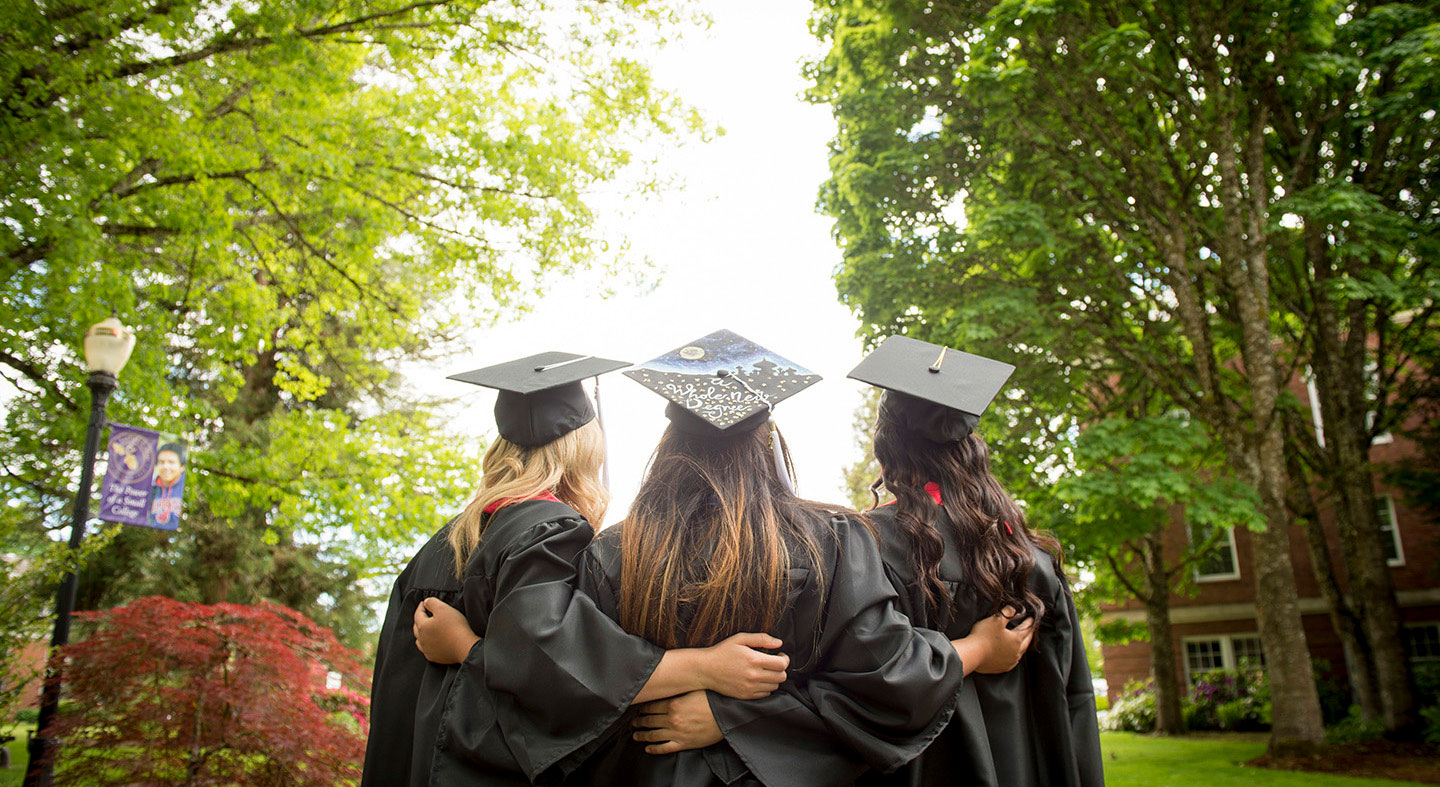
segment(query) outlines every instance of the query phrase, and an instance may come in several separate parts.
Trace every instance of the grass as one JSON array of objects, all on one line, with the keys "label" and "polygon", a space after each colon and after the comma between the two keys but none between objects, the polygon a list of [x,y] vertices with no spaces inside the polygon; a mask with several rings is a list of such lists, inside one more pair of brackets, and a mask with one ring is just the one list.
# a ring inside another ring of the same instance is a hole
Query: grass
[{"label": "grass", "polygon": [[1265,748],[1266,734],[1200,734],[1181,739],[1158,738],[1130,733],[1106,732],[1101,735],[1107,787],[1151,787],[1156,784],[1171,787],[1226,787],[1230,785],[1250,787],[1420,787],[1419,783],[1245,767],[1243,763],[1262,754]]},{"label": "grass", "polygon": [[20,787],[23,782],[24,772],[28,762],[28,755],[26,749],[27,732],[33,726],[24,724],[15,724],[11,725],[0,725],[0,731],[15,736],[16,740],[12,741],[6,745],[10,754],[10,769],[0,769],[0,787]]}]

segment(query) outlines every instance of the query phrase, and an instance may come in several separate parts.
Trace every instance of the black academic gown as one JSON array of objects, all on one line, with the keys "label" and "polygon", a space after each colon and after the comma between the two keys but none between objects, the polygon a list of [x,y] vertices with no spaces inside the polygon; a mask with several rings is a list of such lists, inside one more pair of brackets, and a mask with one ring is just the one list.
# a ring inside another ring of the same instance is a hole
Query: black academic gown
[{"label": "black academic gown", "polygon": [[[573,587],[575,559],[594,536],[590,526],[576,511],[556,501],[532,500],[505,507],[493,515],[460,580],[454,578],[453,556],[442,529],[412,562],[410,582],[398,582],[377,657],[376,694],[388,696],[384,707],[403,714],[401,693],[412,689],[409,764],[382,762],[399,746],[377,741],[374,722],[382,720],[373,703],[371,743],[367,750],[365,785],[527,785],[560,760],[589,746],[614,725],[659,663],[663,650],[628,634]],[[392,667],[400,650],[418,656],[408,622],[419,602],[431,594],[461,609],[480,640],[460,665],[431,665],[422,658],[418,670]],[[388,723],[390,734],[404,735],[398,723]],[[382,685],[381,666],[396,683]],[[392,622],[398,593],[400,616]]]},{"label": "black academic gown", "polygon": [[370,722],[361,786],[366,787],[395,787],[409,784],[414,740],[416,710],[421,686],[428,671],[439,668],[429,664],[416,646],[412,631],[414,611],[424,598],[435,597],[454,606],[458,601],[460,582],[455,575],[453,553],[448,543],[448,522],[419,551],[404,568],[393,585],[377,648],[371,689]]},{"label": "black academic gown", "polygon": [[[891,774],[868,774],[860,782],[868,787],[918,787],[922,785],[972,785],[979,787],[1095,787],[1104,783],[1094,696],[1075,607],[1064,578],[1056,573],[1050,556],[1037,548],[1029,585],[1046,606],[1031,650],[1014,670],[1000,675],[971,674],[964,684],[955,716],[920,758]],[[939,629],[954,640],[965,636],[980,616],[973,593],[967,593],[954,534],[942,509],[938,528],[946,545],[939,572],[956,602],[952,609],[938,616],[931,614],[909,553],[909,544],[895,524],[896,507],[890,504],[871,512],[889,577],[901,599],[901,608],[916,626]]]},{"label": "black academic gown", "polygon": [[[765,785],[769,787],[831,787],[850,783],[868,766],[891,770],[918,755],[950,719],[963,679],[958,656],[943,634],[913,628],[898,610],[896,594],[885,575],[876,542],[865,527],[848,518],[815,516],[811,524],[821,548],[821,564],[812,566],[800,550],[792,550],[787,609],[775,631],[791,661],[787,682],[764,700],[744,701],[706,693],[725,740],[702,750],[650,756],[630,737],[629,713],[574,772],[567,784],[701,787],[712,785]],[[580,559],[577,581],[604,611],[618,617],[620,577],[620,525],[603,532]]]}]

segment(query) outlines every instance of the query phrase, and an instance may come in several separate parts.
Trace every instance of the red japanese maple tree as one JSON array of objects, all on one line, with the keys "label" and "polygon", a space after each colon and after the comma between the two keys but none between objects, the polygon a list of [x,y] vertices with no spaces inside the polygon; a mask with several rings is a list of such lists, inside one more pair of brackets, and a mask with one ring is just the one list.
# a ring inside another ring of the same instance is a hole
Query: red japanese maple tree
[{"label": "red japanese maple tree", "polygon": [[[342,647],[331,632],[293,610],[267,603],[255,606],[194,604],[152,596],[124,606],[81,616],[97,625],[94,634],[66,648],[65,688],[75,710],[59,718],[52,731],[62,742],[57,759],[56,783],[79,785],[235,785],[323,787],[358,782],[367,732],[369,675],[354,651]],[[338,689],[326,688],[330,672],[341,675]]]}]

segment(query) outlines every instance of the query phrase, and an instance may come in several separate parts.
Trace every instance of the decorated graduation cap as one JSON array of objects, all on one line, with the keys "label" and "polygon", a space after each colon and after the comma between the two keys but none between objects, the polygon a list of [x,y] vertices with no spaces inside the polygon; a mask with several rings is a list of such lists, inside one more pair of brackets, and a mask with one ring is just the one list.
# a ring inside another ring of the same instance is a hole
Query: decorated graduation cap
[{"label": "decorated graduation cap", "polygon": [[848,377],[886,389],[881,405],[881,415],[934,442],[949,442],[963,439],[973,432],[978,420],[1015,370],[1014,365],[903,336],[892,336],[886,340],[849,373]]},{"label": "decorated graduation cap", "polygon": [[627,362],[562,352],[548,352],[450,376],[454,380],[499,390],[495,408],[495,416],[500,435],[510,442],[529,447],[544,445],[590,422],[597,416],[579,381],[631,365]]},{"label": "decorated graduation cap", "polygon": [[822,380],[819,375],[731,331],[722,329],[673,350],[623,373],[669,401],[666,414],[677,429],[694,434],[736,434],[746,432],[765,423],[774,405]]}]

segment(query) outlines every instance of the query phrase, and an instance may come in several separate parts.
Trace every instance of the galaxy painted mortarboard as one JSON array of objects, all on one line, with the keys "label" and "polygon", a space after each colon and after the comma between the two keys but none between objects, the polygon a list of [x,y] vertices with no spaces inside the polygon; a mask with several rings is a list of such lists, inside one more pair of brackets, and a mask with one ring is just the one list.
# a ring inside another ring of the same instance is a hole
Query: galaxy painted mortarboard
[{"label": "galaxy painted mortarboard", "polygon": [[495,418],[500,435],[508,441],[527,447],[544,445],[590,422],[597,416],[579,381],[629,366],[628,362],[561,352],[547,352],[525,358],[453,375],[447,378],[499,390],[495,408]]},{"label": "galaxy painted mortarboard", "polygon": [[691,433],[738,434],[762,425],[775,405],[821,380],[820,376],[777,354],[728,330],[721,329],[642,364],[623,373],[668,400],[666,415],[678,429]]},{"label": "galaxy painted mortarboard", "polygon": [[949,442],[963,439],[973,432],[978,420],[1015,370],[1014,365],[903,336],[893,336],[887,339],[850,372],[848,376],[887,390],[881,402],[882,417],[892,420],[934,442]]}]

